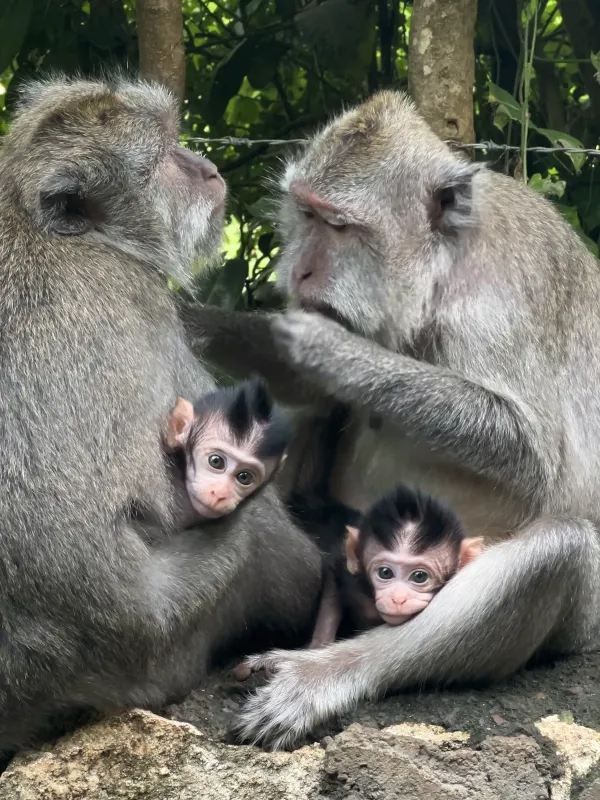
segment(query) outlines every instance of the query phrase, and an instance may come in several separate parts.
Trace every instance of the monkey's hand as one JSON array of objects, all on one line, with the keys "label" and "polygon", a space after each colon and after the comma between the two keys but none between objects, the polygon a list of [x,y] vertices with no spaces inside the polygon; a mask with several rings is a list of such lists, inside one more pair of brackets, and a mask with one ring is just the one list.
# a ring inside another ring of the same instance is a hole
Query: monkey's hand
[{"label": "monkey's hand", "polygon": [[280,350],[288,362],[302,371],[313,372],[319,372],[334,359],[340,337],[346,339],[351,336],[341,325],[316,313],[297,311],[291,311],[286,314],[275,317],[271,323],[274,337]]},{"label": "monkey's hand", "polygon": [[247,680],[254,672],[264,671],[266,675],[270,676],[275,672],[277,664],[277,654],[286,651],[272,651],[272,652],[249,656],[236,665],[232,671],[235,678],[240,681]]},{"label": "monkey's hand", "polygon": [[[292,651],[276,650],[257,657],[256,663],[267,665],[274,673],[270,681],[251,696],[243,708],[237,732],[241,740],[264,745],[276,750],[291,746],[308,733],[319,723],[341,710],[341,706],[350,707],[362,695],[359,677],[348,668],[345,657],[333,666],[331,647],[317,649]],[[335,645],[339,654],[341,642]]]}]

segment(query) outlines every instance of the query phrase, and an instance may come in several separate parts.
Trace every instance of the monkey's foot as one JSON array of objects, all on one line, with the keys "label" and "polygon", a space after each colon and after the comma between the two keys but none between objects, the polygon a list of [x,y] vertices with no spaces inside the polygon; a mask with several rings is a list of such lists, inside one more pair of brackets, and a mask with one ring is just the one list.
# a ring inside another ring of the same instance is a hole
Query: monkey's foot
[{"label": "monkey's foot", "polygon": [[255,744],[261,744],[275,750],[290,747],[325,719],[348,706],[355,700],[355,686],[348,686],[348,671],[343,665],[331,664],[332,647],[324,647],[319,649],[291,651],[278,650],[256,657],[274,671],[273,676],[265,686],[258,689],[244,705],[237,730],[238,738]]}]

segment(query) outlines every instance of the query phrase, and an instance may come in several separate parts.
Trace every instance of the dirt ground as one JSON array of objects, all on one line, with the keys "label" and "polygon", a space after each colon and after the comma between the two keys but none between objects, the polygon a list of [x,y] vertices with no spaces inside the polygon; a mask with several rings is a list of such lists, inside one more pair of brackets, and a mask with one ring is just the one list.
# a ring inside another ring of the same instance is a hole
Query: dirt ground
[{"label": "dirt ground", "polygon": [[[555,714],[591,728],[600,729],[600,652],[571,658],[547,665],[524,670],[505,682],[481,689],[462,689],[399,694],[388,697],[378,702],[365,702],[354,711],[317,732],[314,740],[340,731],[353,722],[380,728],[402,722],[417,722],[439,725],[449,730],[459,730],[469,732],[473,743],[492,735],[510,736],[524,734],[540,738],[534,725],[540,718]],[[226,737],[247,692],[261,683],[261,678],[253,678],[246,683],[236,682],[228,671],[215,674],[204,688],[196,690],[181,704],[169,707],[166,714],[174,719],[190,722],[213,737],[220,739]]]}]

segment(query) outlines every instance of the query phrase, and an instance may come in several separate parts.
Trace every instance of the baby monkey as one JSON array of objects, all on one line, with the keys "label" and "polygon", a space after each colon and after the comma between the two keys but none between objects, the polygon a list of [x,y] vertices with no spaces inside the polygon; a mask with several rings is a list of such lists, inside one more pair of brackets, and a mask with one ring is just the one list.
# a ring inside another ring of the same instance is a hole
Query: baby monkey
[{"label": "baby monkey", "polygon": [[345,548],[330,557],[319,611],[310,647],[316,647],[334,642],[343,617],[347,619],[353,630],[361,630],[384,622],[390,625],[401,625],[426,608],[434,596],[455,573],[479,555],[483,548],[483,537],[466,538],[458,517],[441,503],[405,486],[401,485],[372,506],[361,519],[358,527],[346,526]]},{"label": "baby monkey", "polygon": [[200,397],[194,404],[180,397],[168,416],[165,442],[166,450],[173,455],[177,469],[181,500],[177,509],[177,523],[185,528],[198,519],[215,519],[232,513],[242,502],[255,493],[271,479],[285,457],[285,451],[291,437],[291,428],[288,418],[273,402],[265,386],[260,380],[252,379],[236,386],[223,388]]}]

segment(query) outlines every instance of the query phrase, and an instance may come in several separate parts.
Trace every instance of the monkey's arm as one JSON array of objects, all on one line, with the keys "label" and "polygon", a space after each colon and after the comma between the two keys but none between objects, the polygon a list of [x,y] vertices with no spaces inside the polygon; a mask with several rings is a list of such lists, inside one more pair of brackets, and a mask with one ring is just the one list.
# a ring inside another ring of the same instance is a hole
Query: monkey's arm
[{"label": "monkey's arm", "polygon": [[279,315],[263,313],[227,311],[216,307],[180,302],[179,307],[180,316],[186,329],[190,344],[195,354],[236,378],[246,378],[256,371],[265,377],[272,392],[280,402],[292,405],[307,405],[318,399],[319,393],[314,386],[291,365],[285,356],[275,345],[272,322]]},{"label": "monkey's arm", "polygon": [[544,487],[548,477],[541,465],[553,463],[551,454],[539,450],[538,420],[531,409],[513,398],[503,396],[448,369],[394,353],[361,337],[349,333],[339,325],[317,314],[291,312],[273,322],[280,348],[287,354],[287,359],[336,400],[365,408],[399,425],[408,434],[432,449],[444,453],[459,465],[509,486],[526,495],[534,494]]}]

